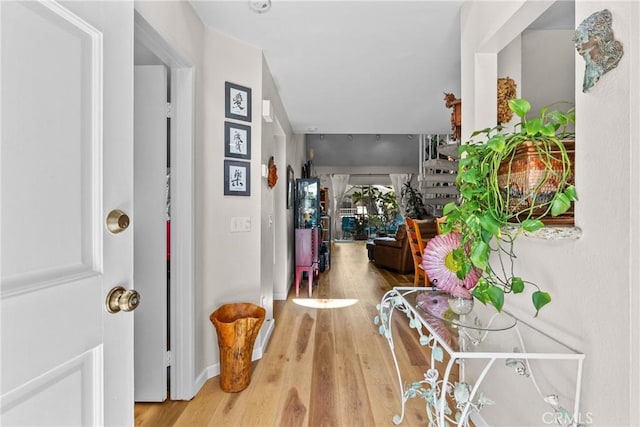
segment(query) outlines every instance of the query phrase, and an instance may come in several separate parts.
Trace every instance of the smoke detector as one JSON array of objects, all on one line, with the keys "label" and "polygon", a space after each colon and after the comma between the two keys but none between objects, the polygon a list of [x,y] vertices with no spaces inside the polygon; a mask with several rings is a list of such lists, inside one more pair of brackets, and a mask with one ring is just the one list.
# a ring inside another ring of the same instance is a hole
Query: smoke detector
[{"label": "smoke detector", "polygon": [[270,10],[271,6],[271,0],[261,0],[259,1],[249,0],[249,8],[255,12],[258,13],[265,13]]}]

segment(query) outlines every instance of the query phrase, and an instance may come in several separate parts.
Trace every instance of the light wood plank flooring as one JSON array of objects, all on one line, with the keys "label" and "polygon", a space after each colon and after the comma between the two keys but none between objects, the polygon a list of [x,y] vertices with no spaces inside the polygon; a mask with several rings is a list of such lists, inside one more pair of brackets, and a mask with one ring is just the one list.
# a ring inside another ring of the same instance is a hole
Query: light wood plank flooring
[{"label": "light wood plank flooring", "polygon": [[[376,306],[385,292],[395,286],[413,286],[413,276],[395,274],[377,267],[368,261],[364,242],[333,244],[331,268],[321,274],[319,286],[313,292],[313,298],[355,298],[359,302],[348,307],[333,309],[307,308],[294,303],[295,288],[286,301],[277,302],[275,309],[275,330],[262,359],[253,363],[251,385],[240,393],[226,393],[220,390],[218,377],[211,378],[191,401],[170,401],[160,404],[136,404],[136,426],[392,426],[392,416],[400,413],[400,391],[391,353],[386,340],[378,332],[372,320],[377,313]],[[420,379],[427,368],[429,353],[417,343],[416,332],[408,328],[406,318],[399,315],[395,317],[396,355],[406,379]],[[408,402],[404,426],[425,426],[428,422],[424,410],[425,402],[421,399],[413,399]],[[306,281],[301,288],[301,297],[306,298]]]}]

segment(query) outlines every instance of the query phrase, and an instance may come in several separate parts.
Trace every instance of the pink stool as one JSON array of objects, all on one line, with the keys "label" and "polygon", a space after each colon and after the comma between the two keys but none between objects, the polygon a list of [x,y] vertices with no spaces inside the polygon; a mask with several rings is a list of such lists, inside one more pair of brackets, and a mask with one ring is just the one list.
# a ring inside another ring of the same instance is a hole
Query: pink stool
[{"label": "pink stool", "polygon": [[315,275],[315,271],[318,269],[318,265],[315,263],[309,266],[296,266],[296,278],[295,276],[296,284],[296,296],[299,297],[299,288],[304,272],[307,272],[308,278],[308,287],[309,297],[311,297],[312,293],[313,279]]},{"label": "pink stool", "polygon": [[312,297],[312,289],[314,277],[319,268],[318,249],[318,227],[295,230],[296,246],[296,272],[295,276],[296,286],[296,297],[299,297],[299,287],[304,272],[306,271],[308,275],[309,289],[309,297]]}]

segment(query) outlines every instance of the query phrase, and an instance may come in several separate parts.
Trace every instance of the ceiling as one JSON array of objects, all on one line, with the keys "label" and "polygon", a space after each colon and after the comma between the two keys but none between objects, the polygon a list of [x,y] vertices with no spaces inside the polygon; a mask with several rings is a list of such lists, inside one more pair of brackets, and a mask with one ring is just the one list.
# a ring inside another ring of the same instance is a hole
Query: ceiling
[{"label": "ceiling", "polygon": [[[443,93],[448,91],[460,96],[460,14],[461,0],[355,1],[274,0],[268,12],[258,14],[249,8],[249,1],[189,0],[204,24],[225,34],[262,49],[294,131],[298,133],[339,134],[394,134],[449,133],[450,110],[444,106]],[[536,27],[573,28],[573,1],[559,1],[536,23]]]}]

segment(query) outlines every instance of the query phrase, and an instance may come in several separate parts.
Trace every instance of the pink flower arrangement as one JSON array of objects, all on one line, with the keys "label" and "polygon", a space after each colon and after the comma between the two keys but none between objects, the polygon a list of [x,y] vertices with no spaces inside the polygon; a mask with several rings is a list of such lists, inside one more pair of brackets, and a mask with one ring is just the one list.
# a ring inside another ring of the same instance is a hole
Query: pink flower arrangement
[{"label": "pink flower arrangement", "polygon": [[462,268],[454,258],[453,251],[459,248],[461,239],[461,234],[454,232],[443,235],[438,235],[431,239],[426,246],[423,255],[422,265],[429,279],[436,288],[449,293],[455,297],[466,298],[471,298],[471,291],[476,285],[481,275],[481,271],[477,269],[471,270],[464,280],[459,279],[456,273]]}]

